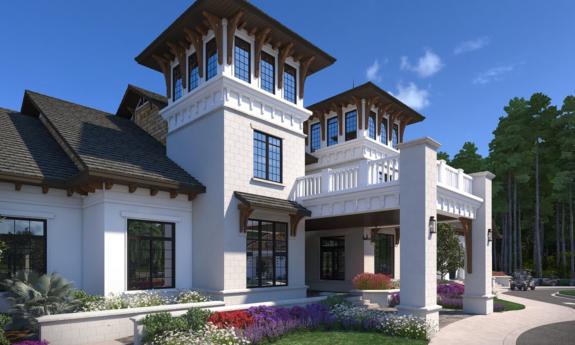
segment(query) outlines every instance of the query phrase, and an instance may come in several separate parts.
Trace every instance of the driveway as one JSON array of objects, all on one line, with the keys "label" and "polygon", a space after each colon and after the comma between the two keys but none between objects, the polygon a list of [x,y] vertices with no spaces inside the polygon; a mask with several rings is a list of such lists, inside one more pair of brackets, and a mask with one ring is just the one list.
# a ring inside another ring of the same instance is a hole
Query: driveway
[{"label": "driveway", "polygon": [[[575,321],[575,308],[559,303],[549,303],[535,299],[540,294],[542,298],[546,298],[544,292],[541,293],[536,289],[534,294],[530,295],[533,291],[529,291],[520,298],[512,294],[502,294],[500,298],[514,302],[523,304],[527,307],[523,310],[495,313],[488,315],[475,315],[450,324],[440,330],[430,343],[432,345],[458,345],[462,344],[477,345],[491,345],[496,344],[509,345],[516,344],[519,337],[525,332],[540,326],[565,322]],[[523,297],[534,297],[528,299]]]},{"label": "driveway", "polygon": [[504,295],[509,295],[524,298],[526,298],[538,301],[575,308],[575,297],[563,297],[558,295],[557,293],[562,290],[575,290],[575,287],[538,287],[533,291],[509,291],[504,293]]}]

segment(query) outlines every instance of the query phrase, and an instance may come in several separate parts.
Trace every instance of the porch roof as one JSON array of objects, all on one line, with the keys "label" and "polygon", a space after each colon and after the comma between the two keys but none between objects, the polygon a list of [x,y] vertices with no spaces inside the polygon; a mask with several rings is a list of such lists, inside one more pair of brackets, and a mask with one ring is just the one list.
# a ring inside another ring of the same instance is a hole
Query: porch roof
[{"label": "porch roof", "polygon": [[243,204],[247,207],[251,209],[256,208],[264,208],[285,211],[289,213],[297,214],[303,216],[311,216],[311,211],[302,206],[297,202],[284,199],[270,197],[254,194],[235,191],[234,194],[237,199]]}]

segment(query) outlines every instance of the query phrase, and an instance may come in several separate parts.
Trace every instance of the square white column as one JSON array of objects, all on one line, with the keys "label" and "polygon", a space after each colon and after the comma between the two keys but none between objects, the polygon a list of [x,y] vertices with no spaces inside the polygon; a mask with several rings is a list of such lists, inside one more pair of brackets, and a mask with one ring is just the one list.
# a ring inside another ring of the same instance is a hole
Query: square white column
[{"label": "square white column", "polygon": [[437,220],[437,150],[440,144],[429,138],[422,138],[399,145],[400,153],[400,226],[402,246],[400,252],[401,302],[398,308],[400,313],[406,313],[425,318],[428,322],[431,333],[435,333],[439,326],[439,311],[441,307],[437,305],[437,270],[436,266],[437,234],[431,233],[429,225],[431,219]]},{"label": "square white column", "polygon": [[492,273],[492,241],[488,241],[488,230],[492,228],[492,179],[496,176],[489,172],[480,172],[471,175],[473,178],[473,193],[483,199],[483,203],[477,210],[471,226],[472,246],[472,273],[466,272],[465,277],[465,290],[463,298],[463,308],[465,312],[473,314],[480,314],[485,315],[493,312]]}]

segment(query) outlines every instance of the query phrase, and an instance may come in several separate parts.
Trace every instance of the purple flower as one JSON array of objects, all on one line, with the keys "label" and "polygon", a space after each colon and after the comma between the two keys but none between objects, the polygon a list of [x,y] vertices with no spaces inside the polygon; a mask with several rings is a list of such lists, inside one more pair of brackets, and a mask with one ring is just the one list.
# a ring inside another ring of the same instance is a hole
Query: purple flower
[{"label": "purple flower", "polygon": [[17,342],[19,343],[15,343],[12,345],[46,345],[50,344],[46,341],[34,340],[24,340],[26,341]]}]

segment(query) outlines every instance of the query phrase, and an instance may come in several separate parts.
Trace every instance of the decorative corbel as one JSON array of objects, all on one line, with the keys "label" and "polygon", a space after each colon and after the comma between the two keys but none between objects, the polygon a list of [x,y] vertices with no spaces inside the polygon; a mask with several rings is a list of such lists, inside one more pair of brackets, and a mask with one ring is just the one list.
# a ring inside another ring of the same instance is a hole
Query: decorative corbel
[{"label": "decorative corbel", "polygon": [[169,194],[171,199],[175,199],[178,195],[179,194],[175,191],[170,191],[170,193]]},{"label": "decorative corbel", "polygon": [[339,135],[343,135],[343,106],[339,104],[332,104],[331,106],[331,110],[333,110],[337,115],[338,123]]},{"label": "decorative corbel", "polygon": [[267,28],[260,31],[255,35],[254,58],[254,74],[255,78],[259,78],[260,70],[261,52],[264,45],[268,38],[269,33],[271,32],[271,28]]},{"label": "decorative corbel", "polygon": [[387,111],[388,117],[388,140],[392,140],[393,138],[393,129],[396,117],[396,114],[394,109],[390,107]]},{"label": "decorative corbel", "polygon": [[243,15],[243,11],[238,11],[236,14],[229,18],[228,17],[227,32],[227,64],[230,65],[233,60],[233,49],[234,35],[240,21]]},{"label": "decorative corbel", "polygon": [[150,196],[156,196],[158,193],[158,189],[150,189]]},{"label": "decorative corbel", "polygon": [[108,190],[112,189],[113,185],[114,185],[113,182],[109,181],[105,181],[104,184],[105,189]]},{"label": "decorative corbel", "polygon": [[195,50],[196,60],[198,67],[199,77],[203,79],[203,44],[202,35],[195,32],[185,27],[184,31],[187,39],[193,46]]},{"label": "decorative corbel", "polygon": [[399,246],[400,240],[400,227],[397,227],[393,230],[395,230],[395,235],[394,237],[396,247],[398,244]]},{"label": "decorative corbel", "polygon": [[223,29],[222,24],[220,18],[204,10],[203,14],[207,21],[206,23],[211,30],[215,33],[216,43],[218,55],[218,64],[221,65],[223,64]]},{"label": "decorative corbel", "polygon": [[179,45],[170,42],[166,42],[170,50],[178,59],[179,65],[178,65],[182,79],[182,86],[183,88],[187,88],[187,83],[186,82],[187,78],[186,67],[186,50]]},{"label": "decorative corbel", "polygon": [[408,117],[404,117],[400,120],[399,137],[399,142],[402,143],[403,141],[404,136],[404,132],[406,127],[409,123],[410,122],[410,118]]},{"label": "decorative corbel", "polygon": [[137,186],[133,184],[129,184],[128,187],[129,189],[129,193],[133,193],[137,190]]},{"label": "decorative corbel", "polygon": [[362,129],[363,119],[363,111],[362,102],[361,98],[355,97],[356,96],[352,97],[353,103],[356,107],[357,117],[358,129],[360,130]]},{"label": "decorative corbel", "polygon": [[310,56],[310,57],[300,60],[299,73],[300,71],[300,79],[299,98],[303,100],[304,94],[304,90],[305,80],[308,74],[308,71],[311,64],[315,58],[315,56]]},{"label": "decorative corbel", "polygon": [[285,65],[285,62],[287,59],[291,54],[293,50],[293,42],[290,42],[289,44],[281,46],[279,49],[278,64],[278,88],[282,89],[283,87],[283,77]]},{"label": "decorative corbel", "polygon": [[251,208],[241,203],[237,205],[240,212],[240,220],[239,218],[240,224],[240,233],[246,233],[247,227],[247,223],[250,216],[254,210]]},{"label": "decorative corbel", "polygon": [[66,192],[68,197],[69,197],[73,196],[74,192],[74,188],[67,188]]},{"label": "decorative corbel", "polygon": [[44,194],[48,193],[49,189],[50,188],[46,185],[42,185],[42,193]]},{"label": "decorative corbel", "polygon": [[171,72],[170,68],[169,59],[168,61],[165,59],[156,55],[152,55],[152,56],[156,61],[160,67],[165,78],[166,88],[166,94],[168,99],[171,98]]},{"label": "decorative corbel", "polygon": [[293,238],[294,237],[297,235],[297,227],[299,223],[305,216],[300,214],[291,214],[289,215],[290,219],[290,234]]},{"label": "decorative corbel", "polygon": [[326,140],[326,136],[325,119],[325,114],[324,112],[320,112],[318,117],[320,122],[320,126],[321,136],[322,141],[324,141]]},{"label": "decorative corbel", "polygon": [[472,267],[473,269],[472,260],[473,247],[472,234],[472,223],[471,219],[460,217],[459,220],[463,228],[464,236],[465,240],[466,262],[466,267],[467,273],[471,274],[473,272]]},{"label": "decorative corbel", "polygon": [[15,183],[15,191],[21,191],[22,187],[22,183]]},{"label": "decorative corbel", "polygon": [[197,193],[189,193],[188,196],[188,201],[192,201],[197,197]]}]

